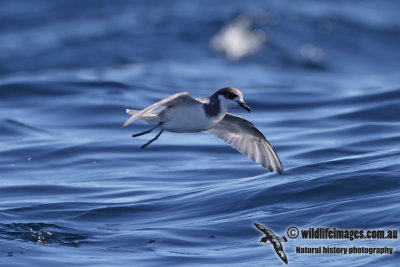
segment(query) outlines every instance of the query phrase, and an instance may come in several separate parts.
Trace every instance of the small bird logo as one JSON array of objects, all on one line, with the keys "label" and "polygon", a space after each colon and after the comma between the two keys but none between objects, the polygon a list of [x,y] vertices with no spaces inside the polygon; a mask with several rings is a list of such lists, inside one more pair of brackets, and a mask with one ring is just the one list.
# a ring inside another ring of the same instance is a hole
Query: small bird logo
[{"label": "small bird logo", "polygon": [[287,242],[287,238],[284,236],[281,238],[274,234],[272,230],[269,229],[258,223],[254,222],[254,226],[263,233],[265,234],[265,236],[261,238],[260,242],[267,243],[267,241],[271,241],[270,242],[273,246],[275,251],[280,258],[284,263],[288,264],[288,260],[283,248],[281,241],[286,242]]}]

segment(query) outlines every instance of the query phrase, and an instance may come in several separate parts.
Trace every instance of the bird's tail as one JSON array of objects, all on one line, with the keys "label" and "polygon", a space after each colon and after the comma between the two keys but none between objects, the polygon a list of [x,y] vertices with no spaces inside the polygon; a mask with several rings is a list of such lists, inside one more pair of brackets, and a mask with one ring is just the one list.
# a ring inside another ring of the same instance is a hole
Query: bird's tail
[{"label": "bird's tail", "polygon": [[132,115],[134,115],[138,113],[139,112],[141,111],[136,110],[126,109],[126,113]]},{"label": "bird's tail", "polygon": [[137,114],[143,111],[141,110],[136,110],[126,109],[126,113],[130,115],[133,115],[124,123],[123,127],[124,127],[131,123],[135,120],[139,118],[151,124],[155,125],[159,123],[159,119],[158,118],[157,113],[152,112],[148,112],[139,117],[135,116]]}]

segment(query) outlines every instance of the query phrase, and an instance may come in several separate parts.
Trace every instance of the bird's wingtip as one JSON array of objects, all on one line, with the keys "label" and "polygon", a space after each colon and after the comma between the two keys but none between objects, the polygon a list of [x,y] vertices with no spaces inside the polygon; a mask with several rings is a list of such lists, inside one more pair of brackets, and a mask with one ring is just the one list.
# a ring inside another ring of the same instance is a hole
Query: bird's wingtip
[{"label": "bird's wingtip", "polygon": [[130,124],[131,123],[129,118],[122,126],[122,128],[123,128]]}]

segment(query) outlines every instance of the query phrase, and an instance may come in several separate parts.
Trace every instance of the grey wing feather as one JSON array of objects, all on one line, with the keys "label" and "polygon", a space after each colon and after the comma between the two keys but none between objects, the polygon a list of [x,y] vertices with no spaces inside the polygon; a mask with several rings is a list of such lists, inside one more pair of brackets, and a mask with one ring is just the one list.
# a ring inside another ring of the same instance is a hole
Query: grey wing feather
[{"label": "grey wing feather", "polygon": [[210,102],[210,97],[203,97],[199,98],[196,98],[197,101],[207,104]]},{"label": "grey wing feather", "polygon": [[128,125],[141,117],[145,114],[159,107],[164,106],[178,105],[184,103],[198,102],[198,101],[191,97],[189,93],[185,92],[175,94],[156,103],[140,111],[136,112],[132,114],[131,110],[127,109],[126,111],[127,113],[133,115],[123,124],[123,128],[124,127]]},{"label": "grey wing feather", "polygon": [[277,171],[281,176],[283,173],[283,169],[280,160],[278,156],[270,144],[264,136],[252,123],[241,117],[227,113],[223,119],[214,127],[206,131],[207,132],[214,135],[230,145],[234,148],[248,157],[255,162],[260,164],[271,171]]}]

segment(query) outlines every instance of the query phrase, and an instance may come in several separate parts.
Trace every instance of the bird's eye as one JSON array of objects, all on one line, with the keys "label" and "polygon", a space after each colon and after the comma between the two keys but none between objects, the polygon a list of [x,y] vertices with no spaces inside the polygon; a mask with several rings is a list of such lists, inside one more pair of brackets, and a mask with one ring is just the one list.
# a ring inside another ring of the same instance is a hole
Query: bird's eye
[{"label": "bird's eye", "polygon": [[237,96],[234,94],[228,94],[228,98],[232,100]]}]

